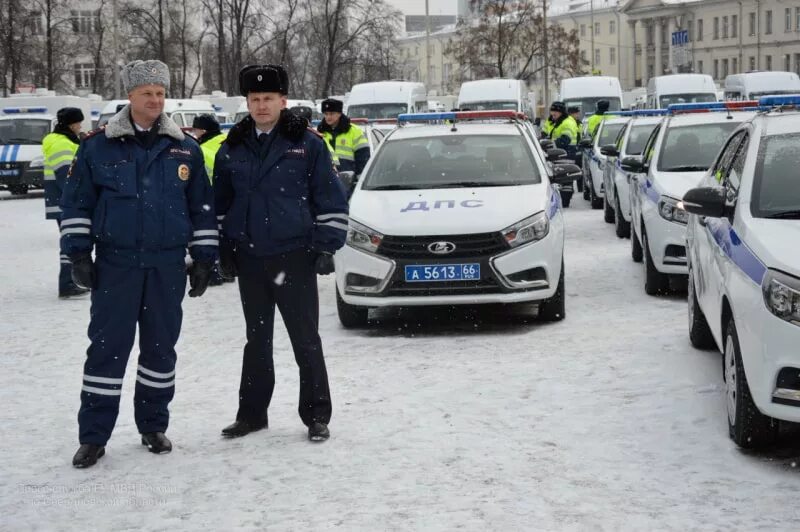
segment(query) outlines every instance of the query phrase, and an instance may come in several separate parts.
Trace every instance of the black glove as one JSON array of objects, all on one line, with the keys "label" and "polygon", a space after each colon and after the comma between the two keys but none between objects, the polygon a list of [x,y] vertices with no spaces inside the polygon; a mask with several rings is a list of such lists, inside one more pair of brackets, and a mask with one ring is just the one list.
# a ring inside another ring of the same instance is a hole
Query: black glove
[{"label": "black glove", "polygon": [[74,256],[70,258],[72,265],[72,270],[71,274],[72,280],[78,287],[88,289],[94,289],[96,276],[95,271],[95,266],[92,260],[91,254],[87,253]]},{"label": "black glove", "polygon": [[212,271],[214,266],[213,262],[197,261],[192,264],[188,271],[190,286],[189,297],[199,297],[203,295],[207,288],[210,280]]},{"label": "black glove", "polygon": [[323,252],[317,255],[315,266],[315,270],[318,275],[328,275],[334,272],[335,268],[333,257],[332,253]]},{"label": "black glove", "polygon": [[238,274],[235,258],[235,248],[233,242],[223,238],[220,242],[220,247],[219,251],[220,255],[220,275],[226,279],[234,279]]}]

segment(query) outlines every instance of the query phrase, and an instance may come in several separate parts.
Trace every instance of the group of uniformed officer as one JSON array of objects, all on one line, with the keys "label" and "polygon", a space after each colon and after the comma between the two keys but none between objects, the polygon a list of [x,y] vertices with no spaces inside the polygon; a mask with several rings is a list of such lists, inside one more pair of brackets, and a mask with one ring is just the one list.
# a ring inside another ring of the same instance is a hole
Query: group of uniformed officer
[{"label": "group of uniformed officer", "polygon": [[[329,122],[330,145],[300,117],[286,111],[289,77],[281,65],[254,65],[243,68],[238,77],[250,113],[224,136],[213,116],[200,117],[192,124],[200,143],[185,134],[162,110],[171,79],[167,66],[159,61],[133,61],[124,67],[122,79],[130,101],[102,129],[90,132],[80,144],[62,126],[55,132],[68,138],[77,151],[74,161],[59,137],[47,160],[61,190],[60,205],[56,205],[57,190],[48,195],[47,208],[60,215],[62,257],[69,258],[72,279],[79,290],[91,290],[90,343],[85,361],[79,415],[79,448],[72,459],[74,467],[90,467],[103,455],[117,418],[124,374],[138,325],[140,350],[134,399],[136,423],[143,443],[152,453],[169,453],[173,447],[166,435],[175,383],[176,343],[180,334],[183,301],[188,273],[190,298],[202,296],[211,281],[216,260],[224,277],[238,277],[246,331],[236,422],[222,430],[223,437],[238,437],[268,426],[267,412],[274,386],[272,343],[275,306],[280,311],[290,337],[300,375],[299,413],[312,441],[326,441],[332,409],[327,372],[318,330],[319,309],[316,275],[333,272],[333,253],[344,244],[348,226],[348,201],[330,155],[333,148],[342,164],[352,164],[358,173],[366,161],[363,136],[329,100],[328,111],[339,115]],[[68,128],[77,115],[65,111],[64,126]],[[192,258],[187,269],[186,249]]]}]

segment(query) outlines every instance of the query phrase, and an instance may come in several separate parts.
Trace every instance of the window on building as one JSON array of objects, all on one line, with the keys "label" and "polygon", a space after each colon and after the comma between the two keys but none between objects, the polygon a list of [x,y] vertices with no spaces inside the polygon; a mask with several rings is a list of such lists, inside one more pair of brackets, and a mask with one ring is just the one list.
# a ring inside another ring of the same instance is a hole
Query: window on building
[{"label": "window on building", "polygon": [[75,77],[75,87],[81,89],[87,89],[93,86],[95,71],[94,65],[90,63],[77,63],[74,65]]},{"label": "window on building", "polygon": [[787,72],[791,72],[791,55],[789,54],[785,54],[784,57],[784,66],[783,70]]},{"label": "window on building", "polygon": [[581,37],[585,37],[586,35],[586,26],[585,24],[581,24],[580,27],[580,35]]},{"label": "window on building", "polygon": [[600,23],[598,22],[596,22],[594,26],[594,35],[600,35]]},{"label": "window on building", "polygon": [[698,18],[697,23],[697,31],[696,40],[699,41],[703,41],[703,20]]},{"label": "window on building", "polygon": [[796,7],[795,10],[795,31],[800,32],[800,7]]},{"label": "window on building", "polygon": [[731,73],[734,74],[738,74],[738,58],[733,58],[731,61]]},{"label": "window on building", "polygon": [[719,39],[720,31],[720,24],[719,17],[714,17],[713,22],[713,39],[715,40]]},{"label": "window on building", "polygon": [[704,64],[702,60],[698,60],[697,63],[696,72],[701,74],[704,73]]},{"label": "window on building", "polygon": [[794,61],[795,69],[794,71],[800,75],[800,53],[795,53],[794,56]]},{"label": "window on building", "polygon": [[727,40],[728,36],[728,18],[729,17],[726,16],[722,17],[722,38]]},{"label": "window on building", "polygon": [[749,13],[749,18],[748,16],[749,21],[748,24],[749,28],[748,33],[750,36],[754,36],[756,32],[755,27],[756,29],[756,13]]},{"label": "window on building", "polygon": [[719,60],[715,59],[714,61],[713,59],[713,78],[715,79],[719,79]]},{"label": "window on building", "polygon": [[793,24],[791,23],[793,22],[792,17],[792,9],[790,8],[785,8],[785,32],[791,32]]},{"label": "window on building", "polygon": [[730,33],[732,38],[737,38],[738,36],[738,15],[733,15],[731,21],[732,19],[731,25],[731,29]]},{"label": "window on building", "polygon": [[71,10],[71,20],[73,32],[80,34],[94,34],[99,32],[100,26],[100,10]]},{"label": "window on building", "polygon": [[772,71],[772,56],[770,55],[766,55],[765,58],[765,66],[767,71]]},{"label": "window on building", "polygon": [[750,57],[749,58],[749,70],[751,71],[756,70],[756,58],[752,56]]},{"label": "window on building", "polygon": [[450,82],[451,72],[452,65],[449,63],[445,63],[443,66],[443,78],[442,80],[444,84],[448,84]]},{"label": "window on building", "polygon": [[609,61],[610,65],[616,65],[616,48],[610,48],[609,51]]},{"label": "window on building", "polygon": [[729,73],[729,60],[727,59],[723,59],[722,62],[722,70],[720,79],[724,79]]},{"label": "window on building", "polygon": [[615,34],[616,32],[616,27],[614,19],[609,22],[609,34]]},{"label": "window on building", "polygon": [[587,54],[586,50],[581,50],[580,53],[580,57],[582,62],[584,63],[588,63]]},{"label": "window on building", "polygon": [[769,35],[772,34],[772,10],[767,10],[765,13],[765,34]]},{"label": "window on building", "polygon": [[595,67],[598,67],[601,62],[601,52],[600,48],[595,50],[594,59]]}]

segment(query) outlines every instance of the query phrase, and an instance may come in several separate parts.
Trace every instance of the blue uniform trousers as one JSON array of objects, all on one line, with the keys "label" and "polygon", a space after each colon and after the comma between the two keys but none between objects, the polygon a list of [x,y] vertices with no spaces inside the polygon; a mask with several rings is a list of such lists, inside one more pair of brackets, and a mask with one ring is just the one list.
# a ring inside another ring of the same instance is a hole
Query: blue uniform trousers
[{"label": "blue uniform trousers", "polygon": [[153,267],[134,267],[115,264],[101,254],[96,262],[96,286],[91,295],[91,315],[88,333],[91,341],[84,368],[80,410],[78,415],[80,443],[104,445],[110,437],[117,418],[123,378],[135,337],[137,322],[139,326],[139,354],[134,400],[136,425],[140,433],[163,432],[167,429],[169,418],[168,406],[174,395],[176,353],[174,348],[179,336],[182,319],[181,305],[186,287],[186,273],[183,258]]},{"label": "blue uniform trousers", "polygon": [[[60,260],[59,283],[58,285],[59,289],[59,294],[74,287],[71,275],[72,267],[68,256],[62,252],[60,252]],[[60,220],[56,220],[60,230],[61,227]]]}]

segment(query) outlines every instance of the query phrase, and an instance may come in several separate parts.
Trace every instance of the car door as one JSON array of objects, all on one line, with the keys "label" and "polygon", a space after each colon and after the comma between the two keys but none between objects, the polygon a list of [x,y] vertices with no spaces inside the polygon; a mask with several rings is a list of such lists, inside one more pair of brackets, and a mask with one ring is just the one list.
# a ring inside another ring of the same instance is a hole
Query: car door
[{"label": "car door", "polygon": [[[616,204],[615,197],[616,189],[614,184],[615,170],[618,158],[618,157],[607,156],[603,171],[603,177],[605,196],[609,205],[614,208]],[[625,123],[616,138],[614,143],[618,151],[619,151],[629,126],[629,123]]]},{"label": "car door", "polygon": [[[641,240],[642,229],[641,225],[642,215],[641,211],[642,207],[642,196],[644,193],[644,187],[647,175],[647,171],[640,173],[628,172],[629,194],[631,209],[631,221],[634,225],[637,237]],[[651,133],[643,149],[642,162],[649,168],[650,162],[652,161],[661,128],[660,124]]]}]

